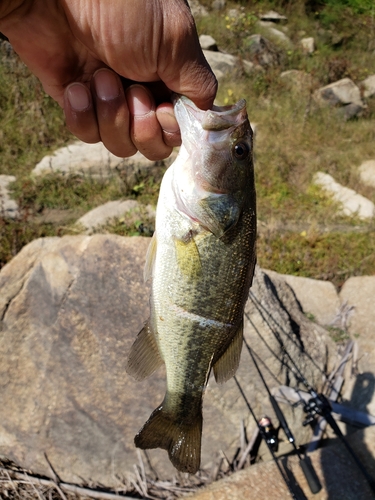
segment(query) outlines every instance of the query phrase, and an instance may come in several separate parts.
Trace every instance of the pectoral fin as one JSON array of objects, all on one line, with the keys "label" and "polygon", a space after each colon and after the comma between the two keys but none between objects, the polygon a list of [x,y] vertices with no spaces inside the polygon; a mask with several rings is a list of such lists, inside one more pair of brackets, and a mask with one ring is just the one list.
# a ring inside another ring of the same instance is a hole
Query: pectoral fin
[{"label": "pectoral fin", "polygon": [[146,256],[146,260],[144,270],[144,282],[146,282],[152,277],[153,273],[154,264],[156,256],[157,244],[156,232],[154,232],[148,248]]},{"label": "pectoral fin", "polygon": [[153,373],[163,362],[157,344],[154,334],[150,326],[150,322],[147,322],[143,329],[139,333],[131,348],[126,368],[127,373],[137,380],[143,380]]},{"label": "pectoral fin", "polygon": [[242,320],[232,340],[227,349],[224,353],[213,366],[214,375],[217,383],[221,384],[225,382],[235,375],[239,365],[241,352],[242,348],[243,338],[243,320]]},{"label": "pectoral fin", "polygon": [[201,272],[201,262],[199,252],[195,241],[192,236],[185,241],[179,239],[175,239],[175,245],[177,261],[180,270],[182,274],[191,278],[195,278],[199,276]]},{"label": "pectoral fin", "polygon": [[224,235],[227,231],[237,223],[241,214],[241,208],[237,200],[230,194],[214,194],[202,199],[199,203],[204,212],[199,217],[201,223],[217,237],[219,238]]}]

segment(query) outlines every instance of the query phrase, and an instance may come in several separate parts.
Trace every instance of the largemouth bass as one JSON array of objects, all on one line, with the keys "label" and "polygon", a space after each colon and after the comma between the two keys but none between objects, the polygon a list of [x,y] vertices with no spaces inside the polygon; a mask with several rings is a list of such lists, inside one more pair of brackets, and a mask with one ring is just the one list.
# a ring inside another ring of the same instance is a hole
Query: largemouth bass
[{"label": "largemouth bass", "polygon": [[128,373],[140,380],[148,376],[164,362],[166,367],[167,389],[162,405],[155,409],[135,438],[135,446],[145,449],[160,447],[167,450],[172,464],[180,471],[194,473],[200,468],[202,421],[202,398],[212,367],[217,382],[222,383],[232,377],[238,368],[243,339],[243,312],[254,272],[256,228],[255,193],[252,154],[252,133],[246,111],[246,102],[242,100],[233,106],[217,107],[203,112],[184,96],[175,100],[174,110],[181,130],[182,142],[178,157],[166,172],[162,181],[157,208],[155,232],[146,257],[145,280],[152,276],[151,311],[150,319],[138,335],[130,352],[127,368]]}]

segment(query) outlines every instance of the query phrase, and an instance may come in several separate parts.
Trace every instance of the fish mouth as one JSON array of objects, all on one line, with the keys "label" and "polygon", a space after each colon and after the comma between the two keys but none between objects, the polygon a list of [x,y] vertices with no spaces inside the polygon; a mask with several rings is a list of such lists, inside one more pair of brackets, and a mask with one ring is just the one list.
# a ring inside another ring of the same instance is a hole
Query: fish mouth
[{"label": "fish mouth", "polygon": [[176,113],[177,119],[184,116],[188,118],[190,122],[199,122],[202,129],[208,131],[222,131],[237,127],[247,120],[246,102],[243,98],[235,104],[227,106],[219,106],[213,105],[211,110],[200,110],[187,96],[175,95],[173,99],[174,108]]}]

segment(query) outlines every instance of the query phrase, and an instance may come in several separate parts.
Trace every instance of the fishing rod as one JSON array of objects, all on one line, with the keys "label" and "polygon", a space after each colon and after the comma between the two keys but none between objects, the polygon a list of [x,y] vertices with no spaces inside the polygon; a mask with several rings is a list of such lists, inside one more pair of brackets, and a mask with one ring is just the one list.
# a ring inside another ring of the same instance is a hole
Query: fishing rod
[{"label": "fishing rod", "polygon": [[259,375],[268,394],[272,406],[275,412],[277,418],[288,440],[292,445],[298,457],[301,468],[304,474],[310,489],[313,494],[318,493],[322,487],[309,458],[308,455],[302,456],[300,449],[296,445],[294,436],[278,403],[272,394],[255,358],[254,353],[244,338],[244,342]]},{"label": "fishing rod", "polygon": [[[260,302],[254,294],[250,290],[249,297],[257,309],[262,318],[269,327],[271,331],[274,335],[278,341],[284,353],[291,359],[289,354],[286,349],[279,334],[276,330],[277,329],[281,330],[288,338],[309,360],[320,372],[326,379],[326,373],[322,369],[316,362],[309,353],[304,350],[303,345],[297,343],[295,339],[278,323],[272,315]],[[247,318],[253,327],[272,354],[283,364],[285,364],[282,360],[280,361],[277,355],[262,337],[251,320],[248,314],[246,312],[245,314]],[[266,316],[275,324],[276,329],[272,327]],[[327,380],[328,384],[330,382]]]},{"label": "fishing rod", "polygon": [[253,418],[254,419],[259,430],[260,435],[265,442],[277,467],[279,472],[283,479],[293,500],[298,500],[293,490],[289,480],[286,474],[281,467],[276,456],[274,452],[274,446],[272,445],[267,437],[264,427],[259,423],[253,410],[245,394],[242,389],[241,385],[240,385],[236,376],[234,376],[234,380]]},{"label": "fishing rod", "polygon": [[270,328],[281,348],[284,355],[288,358],[290,363],[286,363],[285,360],[281,360],[277,355],[269,346],[251,320],[247,313],[246,316],[260,338],[267,346],[279,362],[284,364],[294,375],[298,381],[304,385],[312,397],[306,402],[302,402],[304,412],[308,415],[302,425],[307,425],[313,423],[317,414],[326,419],[327,423],[329,424],[336,435],[343,443],[349,452],[358,468],[367,481],[373,493],[375,494],[375,480],[371,477],[343,434],[332,416],[332,409],[328,399],[322,393],[318,393],[309,383],[306,379],[296,363],[287,350],[278,332]]}]

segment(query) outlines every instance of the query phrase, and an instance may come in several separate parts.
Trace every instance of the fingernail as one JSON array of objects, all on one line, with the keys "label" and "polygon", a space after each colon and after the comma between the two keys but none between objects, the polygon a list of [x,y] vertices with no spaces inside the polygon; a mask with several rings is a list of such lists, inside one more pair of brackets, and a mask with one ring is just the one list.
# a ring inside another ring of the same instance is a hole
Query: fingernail
[{"label": "fingernail", "polygon": [[151,112],[154,108],[153,102],[147,90],[143,86],[137,85],[133,85],[128,88],[127,93],[127,98],[129,107],[132,114],[136,116],[142,116],[146,115]]},{"label": "fingernail", "polygon": [[120,95],[120,90],[117,78],[115,74],[111,71],[106,69],[102,69],[97,71],[94,75],[94,80],[96,93],[99,98],[105,101],[113,100]]},{"label": "fingernail", "polygon": [[173,133],[177,133],[180,131],[178,123],[173,113],[162,111],[157,110],[157,118],[159,122],[162,129],[166,132]]},{"label": "fingernail", "polygon": [[67,95],[70,105],[74,110],[78,111],[82,111],[88,108],[90,104],[90,100],[87,88],[83,84],[77,83],[73,83],[68,87],[66,91]]}]

